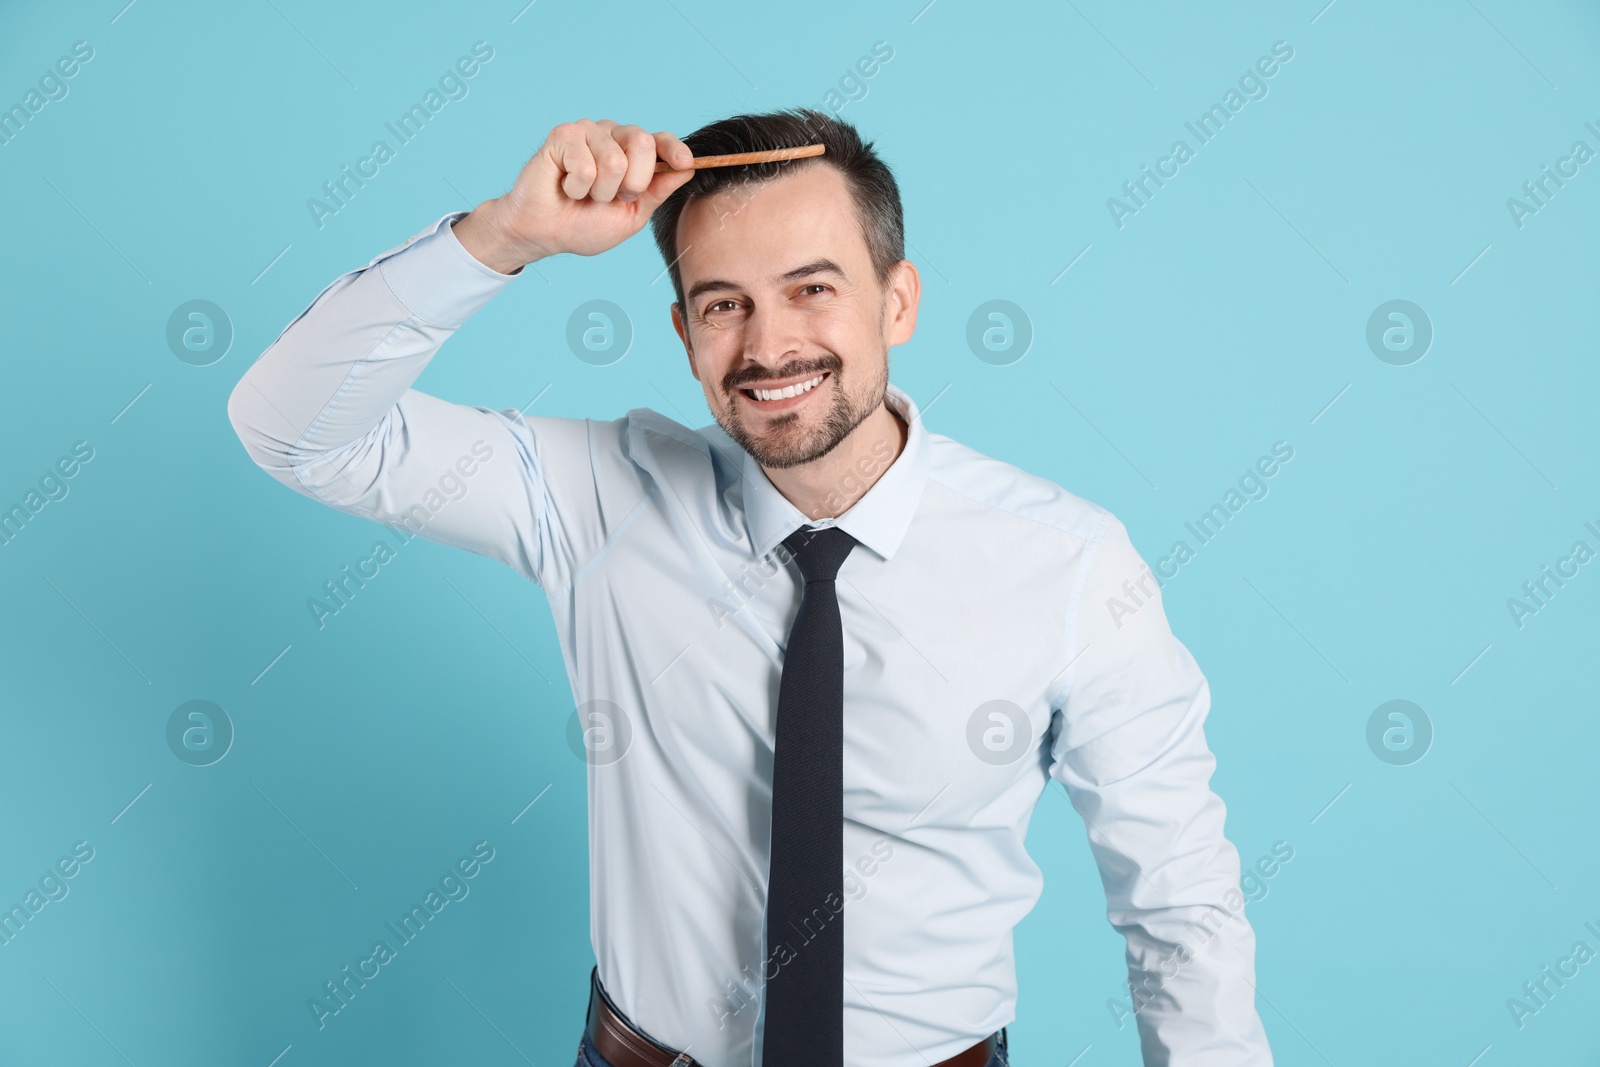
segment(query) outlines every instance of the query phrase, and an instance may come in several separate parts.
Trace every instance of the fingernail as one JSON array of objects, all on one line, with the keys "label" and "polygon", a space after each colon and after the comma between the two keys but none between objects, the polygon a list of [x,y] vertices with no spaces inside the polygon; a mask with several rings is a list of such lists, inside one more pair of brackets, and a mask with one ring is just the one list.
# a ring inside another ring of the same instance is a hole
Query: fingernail
[{"label": "fingernail", "polygon": [[631,202],[638,199],[638,195],[630,192],[621,192],[619,195],[619,199],[626,202]]}]

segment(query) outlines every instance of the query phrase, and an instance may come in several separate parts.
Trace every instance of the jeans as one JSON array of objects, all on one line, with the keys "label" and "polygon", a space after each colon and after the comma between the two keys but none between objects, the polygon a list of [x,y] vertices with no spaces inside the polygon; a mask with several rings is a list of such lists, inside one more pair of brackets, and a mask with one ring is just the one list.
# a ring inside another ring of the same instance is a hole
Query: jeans
[{"label": "jeans", "polygon": [[[601,1056],[590,1041],[586,1031],[581,1038],[575,1067],[614,1067]],[[995,1051],[985,1067],[1009,1067],[1008,1050],[1003,1042]]]}]

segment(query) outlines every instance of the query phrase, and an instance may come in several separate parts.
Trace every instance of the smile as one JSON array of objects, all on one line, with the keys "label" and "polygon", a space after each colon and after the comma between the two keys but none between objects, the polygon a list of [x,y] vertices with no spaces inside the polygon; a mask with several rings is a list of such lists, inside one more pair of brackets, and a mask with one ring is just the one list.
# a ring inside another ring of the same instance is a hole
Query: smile
[{"label": "smile", "polygon": [[829,372],[823,372],[810,378],[781,387],[771,388],[743,388],[738,391],[764,408],[776,407],[802,396],[813,390],[828,377]]}]

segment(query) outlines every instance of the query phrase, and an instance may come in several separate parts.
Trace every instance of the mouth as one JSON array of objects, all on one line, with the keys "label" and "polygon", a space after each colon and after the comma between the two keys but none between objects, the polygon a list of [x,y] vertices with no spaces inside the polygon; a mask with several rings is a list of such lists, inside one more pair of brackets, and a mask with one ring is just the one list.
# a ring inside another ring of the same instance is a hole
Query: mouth
[{"label": "mouth", "polygon": [[824,371],[802,378],[796,378],[785,381],[769,382],[757,387],[740,388],[736,391],[755,409],[765,412],[777,412],[796,408],[808,401],[831,375],[831,371]]}]

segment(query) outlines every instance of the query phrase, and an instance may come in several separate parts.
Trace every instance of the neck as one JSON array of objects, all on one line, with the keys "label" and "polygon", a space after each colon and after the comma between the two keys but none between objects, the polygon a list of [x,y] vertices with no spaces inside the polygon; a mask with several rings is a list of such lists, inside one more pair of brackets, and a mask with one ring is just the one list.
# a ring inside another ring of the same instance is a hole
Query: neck
[{"label": "neck", "polygon": [[809,463],[789,468],[776,469],[763,466],[763,470],[774,487],[809,520],[839,517],[866,493],[901,454],[906,444],[909,428],[903,419],[884,402],[829,453]]}]

